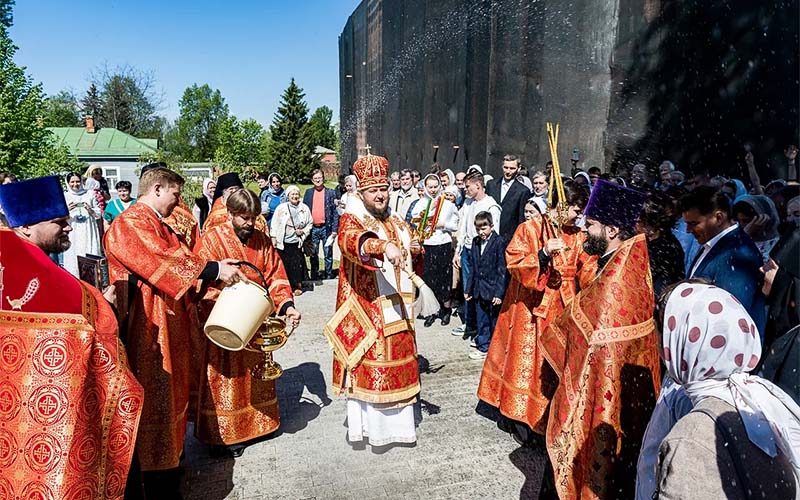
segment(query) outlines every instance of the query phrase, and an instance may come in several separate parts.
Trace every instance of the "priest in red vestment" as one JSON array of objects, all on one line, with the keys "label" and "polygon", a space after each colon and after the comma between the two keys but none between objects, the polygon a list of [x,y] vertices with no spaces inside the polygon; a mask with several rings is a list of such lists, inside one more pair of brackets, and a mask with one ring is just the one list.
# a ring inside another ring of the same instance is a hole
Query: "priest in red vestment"
[{"label": "priest in red vestment", "polygon": [[204,232],[215,226],[227,222],[228,218],[228,214],[226,206],[227,197],[234,192],[244,187],[238,173],[234,172],[229,172],[219,176],[212,198],[212,205],[207,216],[202,229]]},{"label": "priest in red vestment", "polygon": [[122,499],[133,454],[138,422],[142,411],[143,390],[128,367],[125,352],[118,338],[117,322],[112,309],[101,293],[92,286],[75,278],[50,260],[47,253],[60,253],[69,247],[69,215],[57,177],[44,177],[0,186],[0,201],[10,228],[0,229],[0,499],[39,498],[46,499],[67,498]]},{"label": "priest in red vestment", "polygon": [[350,198],[339,225],[338,242],[342,252],[336,312],[323,329],[333,349],[333,386],[335,391],[347,397],[348,438],[352,442],[367,439],[372,446],[416,442],[416,436],[413,406],[420,390],[413,312],[414,288],[404,269],[412,269],[412,255],[420,253],[421,247],[406,223],[388,210],[388,161],[381,157],[368,155],[355,162],[353,169],[358,181],[359,196]]},{"label": "priest in red vestment", "polygon": [[[238,174],[234,172],[230,172],[222,175],[217,180],[217,184],[213,196],[213,202],[203,227],[204,232],[215,226],[228,222],[228,213],[226,205],[226,201],[229,195],[244,187]],[[255,228],[269,235],[269,230],[267,222],[264,216],[260,213],[255,222]]]},{"label": "priest in red vestment", "polygon": [[[206,339],[202,346],[198,412],[196,423],[196,433],[199,439],[209,445],[236,445],[268,434],[276,430],[280,424],[275,381],[262,381],[251,376],[251,371],[263,358],[263,354],[246,350],[232,351],[221,348]],[[228,220],[205,231],[199,245],[199,255],[209,260],[220,260],[228,258],[251,263],[262,272],[270,295],[280,316],[286,315],[287,326],[297,327],[301,316],[294,306],[292,291],[281,260],[268,235],[254,227],[256,218],[261,214],[261,203],[259,197],[248,189],[240,189],[226,198]],[[209,313],[223,284],[214,283],[203,300],[204,318]],[[250,280],[262,285],[262,278],[249,267],[241,267]],[[229,446],[230,453],[237,457],[245,448],[241,446]]]},{"label": "priest in red vestment", "polygon": [[[246,278],[230,259],[213,262],[192,253],[184,241],[164,220],[177,206],[184,181],[180,175],[162,166],[146,171],[140,178],[138,202],[121,214],[110,227],[104,238],[104,245],[109,264],[110,281],[116,285],[120,323],[126,325],[125,342],[133,371],[145,389],[145,399],[136,448],[142,471],[165,471],[178,468],[186,427],[190,371],[190,336],[200,334],[191,318],[188,293],[198,279],[231,282]],[[167,482],[177,490],[176,475],[145,474],[145,489],[149,490]]]},{"label": "priest in red vestment", "polygon": [[540,342],[544,355],[559,377],[559,384],[551,403],[546,437],[547,449],[554,470],[555,488],[562,499],[614,499],[634,497],[636,464],[644,432],[660,388],[659,360],[653,314],[654,307],[653,288],[645,235],[635,235],[634,228],[647,194],[599,180],[593,190],[585,211],[585,252],[599,256],[599,275],[585,287],[545,331]]},{"label": "priest in red vestment", "polygon": [[557,215],[554,208],[548,213],[519,225],[506,250],[506,261],[511,278],[483,369],[478,390],[478,398],[498,408],[502,415],[514,421],[515,432],[527,441],[533,438],[531,430],[541,435],[546,434],[548,405],[558,383],[558,378],[545,359],[539,344],[539,338],[549,323],[559,315],[579,290],[596,276],[598,258],[583,251],[584,235],[574,222],[586,206],[589,194],[588,190],[569,182],[564,185],[566,202],[569,208],[566,220],[559,230],[555,224]]}]

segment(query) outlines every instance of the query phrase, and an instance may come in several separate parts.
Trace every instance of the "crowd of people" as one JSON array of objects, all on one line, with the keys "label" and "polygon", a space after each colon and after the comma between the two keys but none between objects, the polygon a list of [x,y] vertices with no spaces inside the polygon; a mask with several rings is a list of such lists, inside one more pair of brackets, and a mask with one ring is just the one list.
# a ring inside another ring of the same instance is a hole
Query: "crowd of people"
[{"label": "crowd of people", "polygon": [[[5,228],[0,229],[0,368],[10,376],[0,384],[0,453],[0,465],[14,473],[0,483],[3,493],[59,498],[79,493],[101,498],[179,498],[177,478],[188,420],[213,454],[239,456],[247,443],[275,431],[280,424],[275,381],[251,376],[260,354],[227,350],[198,335],[222,290],[248,280],[264,285],[278,314],[293,328],[302,320],[293,297],[334,276],[334,246],[340,250],[336,312],[323,328],[333,352],[331,385],[347,398],[348,440],[379,446],[417,441],[413,408],[420,395],[415,319],[425,328],[461,320],[451,333],[465,342],[465,358],[483,363],[477,398],[499,410],[498,426],[523,444],[548,450],[541,498],[791,498],[800,496],[800,311],[800,187],[794,146],[788,147],[786,176],[762,186],[752,155],[746,154],[747,182],[699,172],[689,177],[667,160],[659,166],[639,164],[609,174],[595,168],[562,174],[550,164],[529,173],[514,154],[503,157],[501,175],[494,179],[476,164],[459,173],[434,164],[428,173],[405,169],[390,172],[388,160],[371,154],[359,159],[337,189],[326,187],[323,171],[315,170],[304,193],[274,173],[257,177],[260,194],[249,189],[233,171],[205,181],[191,208],[180,198],[185,179],[161,162],[142,167],[135,200],[130,182],[119,181],[113,200],[100,168],[21,181],[1,173],[0,204]],[[106,258],[109,286],[99,290],[78,279],[80,255]]]}]

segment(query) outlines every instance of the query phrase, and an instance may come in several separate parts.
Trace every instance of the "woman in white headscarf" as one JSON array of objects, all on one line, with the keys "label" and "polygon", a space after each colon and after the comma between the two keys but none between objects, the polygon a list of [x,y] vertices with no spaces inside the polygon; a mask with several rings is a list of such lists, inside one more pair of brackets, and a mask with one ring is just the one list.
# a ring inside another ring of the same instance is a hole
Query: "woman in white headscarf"
[{"label": "woman in white headscarf", "polygon": [[749,373],[758,363],[762,353],[759,333],[744,307],[728,291],[706,284],[683,282],[669,292],[663,311],[661,334],[662,354],[668,376],[685,392],[695,408],[675,424],[660,446],[656,485],[658,498],[681,499],[754,498],[800,498],[800,407],[785,393],[771,382]]},{"label": "woman in white headscarf", "polygon": [[216,181],[212,178],[205,178],[203,181],[202,196],[195,199],[195,203],[192,210],[193,215],[198,221],[199,225],[198,227],[202,228],[213,204],[213,194],[216,188]]},{"label": "woman in white headscarf", "polygon": [[72,228],[69,237],[71,243],[70,248],[63,253],[63,267],[73,275],[79,278],[79,271],[77,257],[89,254],[101,256],[101,242],[99,224],[102,214],[99,203],[94,191],[86,189],[79,174],[72,172],[66,175],[67,189],[64,196],[69,210],[69,223]]},{"label": "woman in white headscarf", "polygon": [[590,191],[593,187],[589,174],[582,171],[578,171],[575,175],[573,179],[577,184],[586,186]]},{"label": "woman in white headscarf", "polygon": [[336,201],[336,205],[339,216],[344,214],[348,200],[352,197],[356,196],[358,185],[357,179],[355,175],[347,175],[344,180],[345,193],[343,193],[340,199]]},{"label": "woman in white headscarf", "polygon": [[424,324],[427,327],[431,326],[437,318],[441,319],[443,325],[449,324],[451,313],[452,261],[454,252],[452,235],[459,229],[459,216],[455,205],[444,196],[440,196],[442,192],[441,181],[437,174],[428,174],[422,181],[425,187],[424,196],[410,210],[411,218],[419,223],[426,209],[430,206],[427,217],[431,218],[435,212],[439,213],[435,227],[428,237],[422,241],[425,251],[424,256],[422,277],[434,293],[439,301],[440,309],[438,314],[427,317]]}]

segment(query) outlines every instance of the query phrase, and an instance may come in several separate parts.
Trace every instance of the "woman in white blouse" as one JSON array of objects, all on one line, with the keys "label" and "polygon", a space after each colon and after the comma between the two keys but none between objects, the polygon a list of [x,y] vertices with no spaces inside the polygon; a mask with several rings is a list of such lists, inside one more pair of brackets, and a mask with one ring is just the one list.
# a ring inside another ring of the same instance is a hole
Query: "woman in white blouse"
[{"label": "woman in white blouse", "polygon": [[434,213],[438,210],[439,214],[434,230],[422,243],[425,250],[424,256],[422,277],[435,294],[440,304],[440,313],[425,318],[424,326],[430,327],[438,317],[443,325],[449,324],[451,313],[452,261],[454,253],[452,236],[459,228],[459,216],[456,206],[443,195],[441,181],[437,174],[429,174],[423,179],[424,189],[424,197],[417,202],[411,211],[411,219],[419,224],[422,216],[429,205],[428,214],[428,220],[432,218]]},{"label": "woman in white blouse", "polygon": [[81,176],[77,173],[72,172],[66,175],[67,189],[65,193],[65,198],[69,211],[70,216],[69,223],[72,228],[69,237],[71,244],[69,249],[63,253],[63,267],[73,275],[79,277],[77,256],[84,256],[88,254],[101,255],[101,242],[98,222],[102,215],[102,211],[97,198],[93,191],[85,189]]},{"label": "woman in white blouse", "polygon": [[310,208],[300,201],[300,191],[297,186],[291,185],[285,189],[288,201],[278,205],[272,217],[270,231],[273,244],[276,248],[286,270],[289,281],[296,295],[302,295],[302,282],[306,273],[305,258],[302,248],[304,242],[309,235],[313,226]]}]

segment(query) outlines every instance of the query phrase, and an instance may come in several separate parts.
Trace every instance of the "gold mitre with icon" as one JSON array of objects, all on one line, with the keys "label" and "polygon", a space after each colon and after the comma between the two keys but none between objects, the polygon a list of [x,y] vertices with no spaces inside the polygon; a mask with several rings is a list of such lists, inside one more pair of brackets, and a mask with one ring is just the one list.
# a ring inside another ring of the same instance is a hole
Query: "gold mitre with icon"
[{"label": "gold mitre with icon", "polygon": [[381,186],[389,186],[388,177],[389,163],[386,158],[379,156],[368,154],[359,158],[354,164],[352,169],[357,181],[359,190],[363,190],[374,187]]}]

